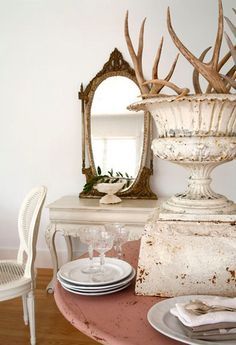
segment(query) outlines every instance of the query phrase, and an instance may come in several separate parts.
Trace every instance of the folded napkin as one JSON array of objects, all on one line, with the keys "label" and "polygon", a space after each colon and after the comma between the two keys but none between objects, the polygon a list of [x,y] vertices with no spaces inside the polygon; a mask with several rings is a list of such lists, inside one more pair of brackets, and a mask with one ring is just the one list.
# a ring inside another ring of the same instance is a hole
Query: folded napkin
[{"label": "folded napkin", "polygon": [[236,328],[236,322],[220,322],[222,323],[206,324],[204,325],[191,327],[185,326],[184,327],[190,331],[195,333],[200,332],[212,330],[225,329]]},{"label": "folded napkin", "polygon": [[[180,322],[179,322],[185,333],[189,338],[194,339],[210,340],[215,341],[229,340],[236,339],[236,328],[223,328],[225,324],[225,323],[216,324],[218,325],[218,329],[214,329],[201,331],[196,331],[189,327],[185,326]],[[233,325],[234,324],[235,326],[235,323],[228,323],[225,325],[229,326],[229,324]]]},{"label": "folded napkin", "polygon": [[[185,307],[190,301],[186,303],[176,303],[175,307],[170,310],[171,314],[177,317],[185,326],[192,327],[200,326],[204,325],[208,325],[225,322],[229,323],[236,322],[236,312],[228,311],[216,311],[210,312],[205,314],[197,315],[190,311],[185,309]],[[236,298],[221,297],[215,296],[207,296],[201,299],[202,302],[210,306],[213,305],[236,308]]]}]

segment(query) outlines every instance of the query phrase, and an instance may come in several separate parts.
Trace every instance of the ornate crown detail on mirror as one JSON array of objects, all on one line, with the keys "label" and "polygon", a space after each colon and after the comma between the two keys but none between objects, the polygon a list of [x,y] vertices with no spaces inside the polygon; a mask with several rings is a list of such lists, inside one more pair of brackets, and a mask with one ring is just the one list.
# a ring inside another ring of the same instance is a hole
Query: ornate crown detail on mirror
[{"label": "ornate crown detail on mirror", "polygon": [[[149,179],[153,172],[153,162],[150,146],[152,134],[152,119],[148,112],[139,113],[128,111],[127,107],[130,103],[134,102],[140,91],[135,75],[134,71],[130,66],[123,58],[122,54],[115,48],[110,57],[103,67],[90,82],[84,90],[82,83],[78,98],[82,101],[82,171],[86,178],[86,183],[93,185],[93,182],[102,175],[112,176],[114,182],[120,178],[126,182],[125,187],[117,195],[122,198],[131,199],[157,199],[157,197],[151,190],[149,183]],[[98,198],[103,195],[94,188],[89,189],[85,189],[78,195],[82,198]]]}]

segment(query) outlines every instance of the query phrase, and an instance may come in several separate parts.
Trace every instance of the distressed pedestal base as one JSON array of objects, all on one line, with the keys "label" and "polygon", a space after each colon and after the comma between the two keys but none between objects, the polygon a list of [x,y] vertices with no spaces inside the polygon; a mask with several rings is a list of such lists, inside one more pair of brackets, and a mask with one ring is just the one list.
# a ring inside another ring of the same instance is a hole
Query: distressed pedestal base
[{"label": "distressed pedestal base", "polygon": [[152,295],[168,297],[193,294],[213,294],[231,296],[236,296],[236,214],[214,216],[200,216],[201,220],[191,219],[191,215],[181,215],[180,219],[176,220],[171,219],[171,214],[160,213],[160,210],[156,210],[154,214],[145,227],[145,233],[141,240],[141,244],[136,282],[136,294],[141,295]]}]

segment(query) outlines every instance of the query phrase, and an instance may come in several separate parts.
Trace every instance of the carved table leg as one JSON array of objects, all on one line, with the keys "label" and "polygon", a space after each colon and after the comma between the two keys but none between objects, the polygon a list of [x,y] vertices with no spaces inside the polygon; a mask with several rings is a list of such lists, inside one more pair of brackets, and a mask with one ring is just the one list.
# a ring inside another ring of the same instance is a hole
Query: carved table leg
[{"label": "carved table leg", "polygon": [[71,236],[64,236],[67,248],[67,262],[72,261],[73,259],[72,241]]},{"label": "carved table leg", "polygon": [[46,289],[48,293],[52,293],[54,292],[54,288],[57,278],[58,264],[58,260],[55,245],[55,244],[56,224],[50,224],[47,229],[45,233],[45,238],[51,255],[53,268],[53,277],[49,284],[48,283],[47,289]]}]

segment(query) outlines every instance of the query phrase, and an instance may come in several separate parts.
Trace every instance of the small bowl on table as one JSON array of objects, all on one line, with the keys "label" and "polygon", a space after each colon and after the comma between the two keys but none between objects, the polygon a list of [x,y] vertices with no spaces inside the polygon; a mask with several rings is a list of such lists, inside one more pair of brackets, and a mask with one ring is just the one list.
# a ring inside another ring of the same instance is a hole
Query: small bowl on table
[{"label": "small bowl on table", "polygon": [[93,188],[97,189],[99,192],[107,194],[100,199],[100,203],[105,204],[115,204],[121,202],[122,200],[117,196],[114,194],[116,193],[122,189],[125,183],[126,182],[118,182],[114,183],[99,183]]}]

